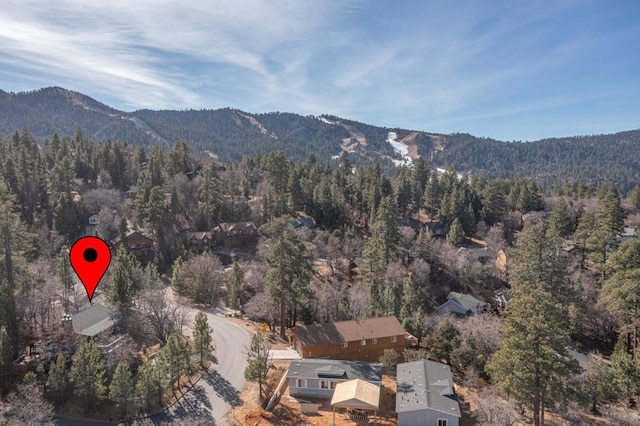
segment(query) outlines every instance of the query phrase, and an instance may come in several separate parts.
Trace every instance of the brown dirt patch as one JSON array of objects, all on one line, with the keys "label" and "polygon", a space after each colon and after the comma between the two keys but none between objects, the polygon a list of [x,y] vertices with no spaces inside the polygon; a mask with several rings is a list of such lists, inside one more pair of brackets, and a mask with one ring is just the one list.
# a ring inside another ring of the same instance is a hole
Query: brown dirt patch
[{"label": "brown dirt patch", "polygon": [[431,138],[435,151],[442,151],[446,142],[446,141],[445,137],[439,135],[435,135],[430,134],[426,135]]},{"label": "brown dirt patch", "polygon": [[[262,408],[259,399],[257,383],[247,383],[241,394],[242,405],[234,408],[229,415],[230,420],[237,425],[278,425],[291,426],[305,424],[322,426],[332,424],[333,413],[328,400],[313,400],[322,404],[317,414],[304,415],[301,411],[299,402],[289,395],[289,391],[286,385],[279,401],[272,412],[268,412]],[[397,387],[395,379],[383,375],[381,394],[381,403],[377,418],[373,417],[376,425],[387,426],[397,425],[395,410],[395,398]],[[277,360],[273,362],[276,368],[270,371],[268,389],[269,396],[273,393],[280,379],[286,372],[291,361]],[[346,419],[343,414],[336,413],[336,425],[343,426],[351,426],[362,424],[355,421]],[[265,405],[268,398],[264,398]]]},{"label": "brown dirt patch", "polygon": [[408,152],[407,156],[413,159],[416,159],[420,157],[418,153],[418,147],[416,139],[419,134],[418,132],[411,132],[399,141],[403,143],[408,146]]}]

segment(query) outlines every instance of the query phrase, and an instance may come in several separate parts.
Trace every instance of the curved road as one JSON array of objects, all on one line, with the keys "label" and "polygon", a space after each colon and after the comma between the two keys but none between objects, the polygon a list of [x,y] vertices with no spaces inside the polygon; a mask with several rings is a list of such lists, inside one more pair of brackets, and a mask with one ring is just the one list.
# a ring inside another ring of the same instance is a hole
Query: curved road
[{"label": "curved road", "polygon": [[[206,425],[230,425],[227,414],[231,406],[239,403],[239,395],[245,384],[244,373],[247,364],[246,357],[246,350],[249,346],[251,335],[246,329],[227,319],[224,315],[205,311],[207,315],[209,325],[213,330],[214,350],[211,356],[212,364],[209,369],[195,385],[173,406],[167,412],[155,415],[150,418],[133,422],[134,425],[187,424],[191,426]],[[57,424],[63,426],[71,426],[87,424],[104,425],[105,423],[97,422],[93,423],[60,417],[56,417]],[[198,310],[184,306],[189,312],[188,321],[191,325]],[[188,326],[183,331],[186,335],[191,336],[193,330]]]},{"label": "curved road", "polygon": [[[226,416],[231,406],[239,404],[239,395],[245,384],[244,371],[247,365],[246,356],[246,351],[250,344],[251,336],[246,329],[231,321],[222,315],[206,312],[209,324],[213,329],[213,336],[215,348],[212,358],[213,363],[209,370],[198,383],[190,393],[198,394],[198,388],[203,389],[207,401],[201,401],[211,412],[216,424],[220,425],[229,424]],[[198,311],[190,308],[190,322]],[[191,335],[192,329],[188,328],[186,334]]]},{"label": "curved road", "polygon": [[[239,404],[239,396],[245,384],[244,371],[247,365],[246,356],[246,351],[250,343],[251,335],[246,329],[228,319],[223,314],[204,311],[207,315],[208,323],[213,330],[212,334],[213,338],[214,350],[211,356],[212,364],[209,369],[192,389],[176,404],[169,410],[169,414],[153,416],[154,423],[161,421],[179,422],[187,420],[193,426],[200,420],[204,424],[229,425],[227,414],[232,405]],[[192,324],[195,316],[199,310],[184,306],[188,311],[188,323]],[[183,331],[187,336],[192,336],[192,327],[186,327]]]}]

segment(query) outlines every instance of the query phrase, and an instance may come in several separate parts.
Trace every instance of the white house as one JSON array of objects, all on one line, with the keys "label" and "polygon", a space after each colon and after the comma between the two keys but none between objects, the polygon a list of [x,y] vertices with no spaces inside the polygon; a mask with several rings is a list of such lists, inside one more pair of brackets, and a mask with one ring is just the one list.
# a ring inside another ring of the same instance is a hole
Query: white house
[{"label": "white house", "polygon": [[398,417],[398,426],[458,426],[461,415],[460,407],[455,392],[450,367],[444,364],[427,360],[421,360],[412,362],[397,364],[397,381],[396,410]]}]

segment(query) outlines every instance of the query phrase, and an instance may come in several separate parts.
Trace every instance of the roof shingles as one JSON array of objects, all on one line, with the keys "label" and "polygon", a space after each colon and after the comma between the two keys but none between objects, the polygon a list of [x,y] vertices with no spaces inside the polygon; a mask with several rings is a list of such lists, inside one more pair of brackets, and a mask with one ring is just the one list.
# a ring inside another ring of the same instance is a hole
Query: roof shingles
[{"label": "roof shingles", "polygon": [[296,335],[299,342],[304,346],[312,346],[357,341],[367,339],[379,338],[395,336],[403,336],[405,332],[401,324],[395,316],[387,316],[362,320],[337,322],[330,324],[324,324],[301,326],[296,327]]}]

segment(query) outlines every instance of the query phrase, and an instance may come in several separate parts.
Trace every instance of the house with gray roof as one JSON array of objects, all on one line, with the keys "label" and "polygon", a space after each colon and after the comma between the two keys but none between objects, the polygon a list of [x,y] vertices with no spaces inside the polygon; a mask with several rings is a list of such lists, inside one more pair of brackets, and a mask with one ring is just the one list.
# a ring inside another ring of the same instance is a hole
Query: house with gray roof
[{"label": "house with gray roof", "polygon": [[360,379],[381,387],[382,375],[382,364],[354,361],[329,360],[325,359],[300,359],[292,361],[286,376],[289,383],[289,391],[291,396],[298,397],[311,397],[327,399],[331,399],[337,384],[356,379]]},{"label": "house with gray roof", "polygon": [[607,257],[614,252],[623,244],[629,241],[634,240],[638,238],[638,228],[628,227],[623,227],[617,236],[608,241],[605,247],[605,253]]},{"label": "house with gray roof", "polygon": [[81,335],[92,337],[94,337],[99,334],[115,325],[116,321],[112,314],[107,309],[105,306],[99,303],[94,303],[86,309],[79,312],[72,317],[72,324],[74,332]]},{"label": "house with gray roof", "polygon": [[450,367],[444,364],[427,360],[421,360],[412,362],[397,364],[397,383],[396,410],[399,426],[458,426],[461,415],[460,407],[455,392]]},{"label": "house with gray roof", "polygon": [[447,297],[447,301],[437,308],[438,315],[442,316],[450,314],[454,314],[458,316],[468,316],[482,312],[485,309],[486,303],[480,300],[472,294],[468,294],[455,292],[450,292]]}]

